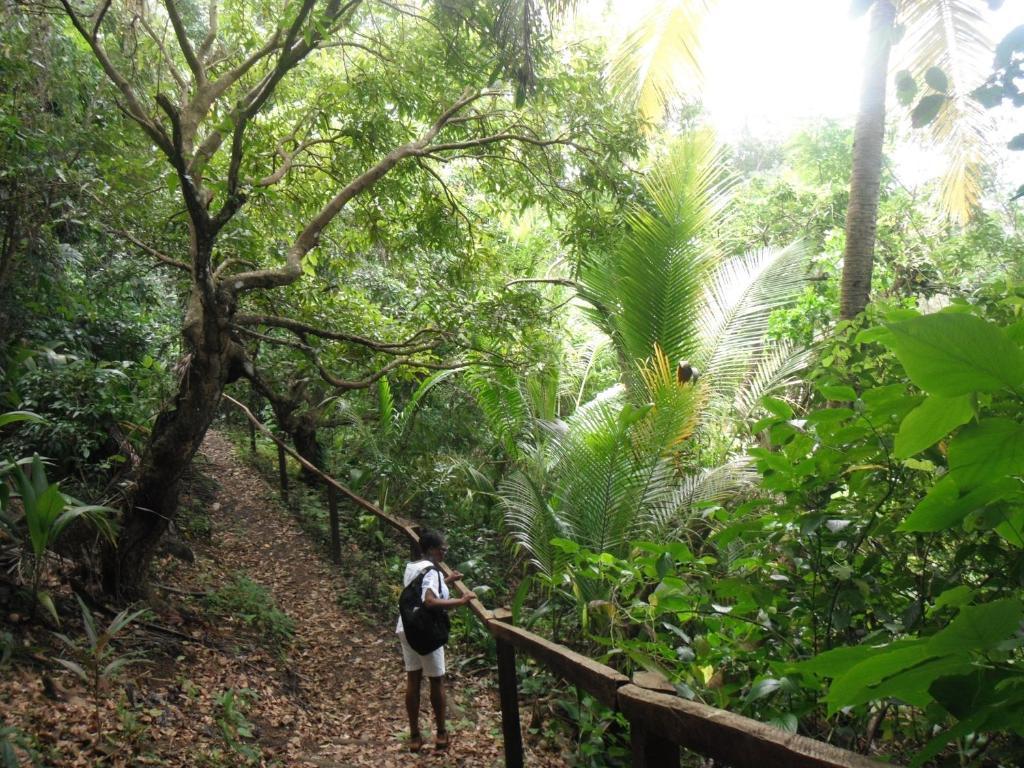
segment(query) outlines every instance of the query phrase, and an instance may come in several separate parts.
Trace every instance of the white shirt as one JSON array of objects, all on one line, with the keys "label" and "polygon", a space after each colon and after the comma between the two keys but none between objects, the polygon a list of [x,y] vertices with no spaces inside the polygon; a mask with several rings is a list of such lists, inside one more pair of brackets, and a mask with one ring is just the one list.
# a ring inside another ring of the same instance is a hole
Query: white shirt
[{"label": "white shirt", "polygon": [[[432,569],[423,577],[421,599],[424,600],[428,589],[432,590],[436,596],[442,599],[448,599],[450,595],[449,589],[441,574],[429,559],[407,563],[403,578],[403,588],[415,580],[424,569]],[[399,616],[395,632],[400,633],[404,631],[401,616]]]}]

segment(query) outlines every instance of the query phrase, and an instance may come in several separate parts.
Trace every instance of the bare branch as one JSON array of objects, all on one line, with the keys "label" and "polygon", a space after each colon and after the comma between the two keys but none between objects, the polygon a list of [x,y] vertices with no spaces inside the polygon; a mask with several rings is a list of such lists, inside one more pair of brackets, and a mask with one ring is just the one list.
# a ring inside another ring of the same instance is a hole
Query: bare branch
[{"label": "bare branch", "polygon": [[111,0],[103,0],[94,15],[94,18],[92,24],[92,31],[91,35],[92,39],[96,39],[98,32],[103,20],[111,5]]},{"label": "bare branch", "polygon": [[417,165],[435,179],[441,187],[452,210],[456,215],[461,216],[466,223],[468,230],[472,233],[473,226],[471,220],[457,200],[446,182],[441,177],[425,160],[425,158],[416,158]]},{"label": "bare branch", "polygon": [[299,143],[295,150],[291,152],[285,150],[282,142],[278,144],[277,153],[283,158],[283,162],[275,171],[254,183],[258,187],[268,187],[280,182],[292,168],[297,155],[312,146],[329,143],[334,139],[306,139]]},{"label": "bare branch", "polygon": [[164,0],[164,4],[173,27],[181,50],[196,80],[198,86],[206,82],[206,75],[202,64],[196,55],[188,36],[174,0]]},{"label": "bare branch", "polygon": [[270,336],[242,326],[234,325],[233,328],[239,332],[245,335],[273,345],[290,347],[305,352],[313,350],[309,345],[296,340]]},{"label": "bare branch", "polygon": [[316,355],[311,355],[311,359],[323,379],[334,388],[345,391],[367,388],[378,381],[392,371],[400,367],[407,366],[425,367],[434,368],[437,364],[431,364],[404,357],[397,358],[375,372],[361,379],[355,380],[348,380],[337,377],[327,370]]},{"label": "bare branch", "polygon": [[437,346],[440,341],[431,342],[429,346],[422,344],[417,345],[417,340],[428,335],[442,335],[443,331],[433,328],[422,329],[401,342],[385,342],[349,333],[327,330],[288,318],[274,316],[238,315],[233,319],[236,326],[258,326],[282,328],[301,336],[310,335],[330,340],[348,342],[381,352],[401,353],[406,354],[415,351],[426,351]]},{"label": "bare branch", "polygon": [[201,43],[197,53],[199,59],[209,65],[208,56],[216,39],[218,31],[218,0],[210,0],[208,16],[208,32]]},{"label": "bare branch", "polygon": [[108,233],[125,239],[132,243],[159,261],[163,263],[190,274],[192,271],[189,265],[181,261],[172,258],[146,244],[138,239],[129,232],[105,226],[101,227]]},{"label": "bare branch", "polygon": [[183,97],[188,91],[188,85],[166,48],[163,41],[156,33],[141,14],[135,18],[138,18],[144,30],[157,46],[172,77],[177,85]]},{"label": "bare branch", "polygon": [[242,264],[251,268],[255,268],[254,262],[239,258],[227,258],[217,267],[214,273],[214,278],[219,278],[231,266],[238,264]]},{"label": "bare branch", "polygon": [[504,133],[499,133],[465,140],[431,145],[423,148],[418,154],[425,156],[431,156],[439,152],[485,146],[498,142],[511,141],[542,147],[557,145],[569,146],[582,152],[588,152],[588,149],[566,138],[542,139],[522,134]]},{"label": "bare branch", "polygon": [[354,48],[359,49],[385,62],[391,63],[393,59],[378,50],[366,45],[350,41],[341,41],[325,42],[323,41],[316,45],[316,49],[323,50],[333,48]]},{"label": "bare branch", "polygon": [[60,0],[62,7],[75,28],[90,47],[108,78],[120,91],[125,100],[124,111],[130,118],[134,120],[164,153],[170,158],[173,154],[173,148],[170,141],[159,124],[150,118],[139,102],[137,97],[129,82],[119,70],[114,66],[98,38],[89,34],[82,20],[72,7],[69,0]]},{"label": "bare branch", "polygon": [[506,289],[517,285],[530,284],[548,284],[577,289],[580,287],[577,282],[569,279],[559,278],[522,278],[512,280],[505,284]]}]

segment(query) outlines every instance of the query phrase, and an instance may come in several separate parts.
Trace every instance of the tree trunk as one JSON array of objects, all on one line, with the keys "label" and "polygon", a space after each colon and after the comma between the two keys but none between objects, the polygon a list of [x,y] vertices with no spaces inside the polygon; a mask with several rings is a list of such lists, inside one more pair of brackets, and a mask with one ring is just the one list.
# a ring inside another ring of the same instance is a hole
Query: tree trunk
[{"label": "tree trunk", "polygon": [[[291,435],[297,453],[318,469],[323,469],[324,463],[323,449],[318,440],[317,433],[316,414],[306,414],[298,419],[294,430]],[[307,485],[316,486],[321,482],[318,477],[303,466],[301,470],[301,477]]]},{"label": "tree trunk", "polygon": [[872,14],[859,111],[854,136],[852,177],[846,224],[846,235],[840,304],[841,319],[850,319],[860,313],[868,303],[871,287],[883,153],[889,56],[891,48],[896,10],[893,0],[876,0]]},{"label": "tree trunk", "polygon": [[177,512],[180,481],[200,446],[217,411],[233,357],[240,352],[227,333],[227,323],[209,315],[222,313],[216,308],[204,308],[194,294],[185,323],[185,348],[189,351],[179,364],[181,368],[178,390],[173,400],[165,406],[157,418],[144,454],[130,505],[126,511],[116,546],[105,553],[103,568],[103,585],[106,592],[120,599],[144,596],[147,572],[159,542]]}]

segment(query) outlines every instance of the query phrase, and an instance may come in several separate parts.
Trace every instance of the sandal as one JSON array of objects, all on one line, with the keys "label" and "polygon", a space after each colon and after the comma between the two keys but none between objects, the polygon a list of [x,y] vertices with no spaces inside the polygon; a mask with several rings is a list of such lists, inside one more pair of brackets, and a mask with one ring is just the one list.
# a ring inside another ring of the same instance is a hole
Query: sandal
[{"label": "sandal", "polygon": [[414,735],[410,735],[408,746],[409,751],[415,753],[421,751],[424,745],[423,737],[419,734]]},{"label": "sandal", "polygon": [[438,732],[435,737],[435,750],[440,751],[446,750],[450,745],[449,737],[446,731]]}]

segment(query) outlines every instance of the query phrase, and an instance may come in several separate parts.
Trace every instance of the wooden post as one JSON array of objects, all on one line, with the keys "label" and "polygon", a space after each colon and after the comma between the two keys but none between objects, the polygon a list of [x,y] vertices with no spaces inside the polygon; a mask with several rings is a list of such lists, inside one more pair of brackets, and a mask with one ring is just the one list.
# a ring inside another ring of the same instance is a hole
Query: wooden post
[{"label": "wooden post", "polygon": [[279,475],[281,492],[283,500],[288,503],[288,483],[286,454],[284,446],[278,442]]},{"label": "wooden post", "polygon": [[329,511],[330,537],[330,552],[333,563],[340,563],[341,556],[340,549],[340,540],[338,510],[337,491],[333,485],[327,483],[327,491]]},{"label": "wooden post", "polygon": [[[650,729],[639,719],[631,719],[630,724],[633,768],[678,768],[680,760],[680,750],[678,745],[665,737],[662,733]],[[652,672],[638,672],[633,674],[633,684],[643,689],[676,695],[675,687],[660,674]]]},{"label": "wooden post", "polygon": [[257,449],[256,444],[256,431],[255,424],[250,421],[249,423],[250,439],[250,443],[251,451],[254,455]]},{"label": "wooden post", "polygon": [[[522,737],[519,713],[517,676],[514,645],[496,637],[500,703],[506,768],[522,768],[524,764]],[[504,608],[493,611],[493,620],[511,623],[512,612]]]}]

